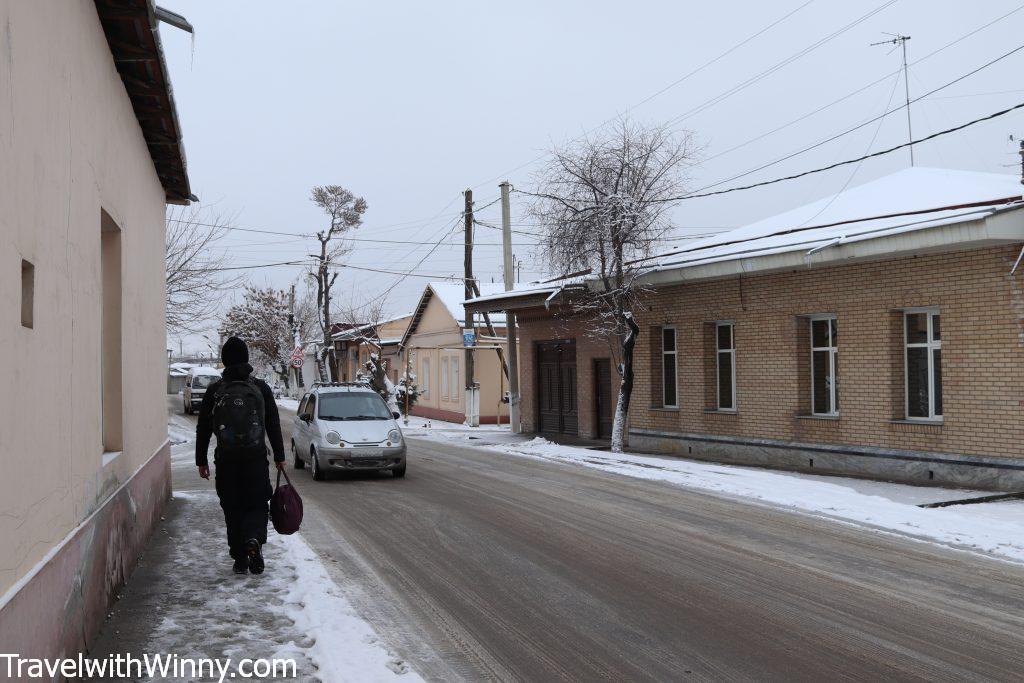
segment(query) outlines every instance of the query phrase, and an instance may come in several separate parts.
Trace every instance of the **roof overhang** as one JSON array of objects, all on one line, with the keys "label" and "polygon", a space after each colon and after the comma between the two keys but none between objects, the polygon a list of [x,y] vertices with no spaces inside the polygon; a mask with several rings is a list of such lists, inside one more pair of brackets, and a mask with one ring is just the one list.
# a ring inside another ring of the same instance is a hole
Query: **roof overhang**
[{"label": "roof overhang", "polygon": [[116,67],[121,77],[147,144],[157,174],[164,189],[167,203],[183,205],[195,200],[190,188],[181,131],[159,34],[157,10],[152,0],[93,0]]},{"label": "roof overhang", "polygon": [[764,274],[789,270],[826,267],[868,261],[887,260],[934,253],[969,250],[1024,242],[1024,207],[1017,205],[1011,208],[980,214],[972,219],[941,224],[878,236],[853,237],[841,243],[821,245],[808,245],[803,248],[761,253],[749,257],[688,264],[684,267],[663,266],[644,275],[639,279],[640,283],[655,287],[753,274]]}]

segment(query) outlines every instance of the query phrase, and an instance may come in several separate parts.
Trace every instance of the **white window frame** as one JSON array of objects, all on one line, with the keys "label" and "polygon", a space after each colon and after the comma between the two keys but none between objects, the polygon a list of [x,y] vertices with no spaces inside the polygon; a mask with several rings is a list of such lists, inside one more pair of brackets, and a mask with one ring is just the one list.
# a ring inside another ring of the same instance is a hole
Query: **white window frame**
[{"label": "white window frame", "polygon": [[[904,416],[907,421],[937,423],[941,423],[944,415],[935,413],[934,360],[934,350],[942,350],[942,341],[934,339],[934,316],[942,314],[939,307],[904,308],[902,319],[904,342],[903,346],[904,356]],[[928,417],[909,416],[909,381],[908,352],[909,348],[927,348],[927,354],[928,412]],[[914,314],[927,314],[927,323],[926,328],[927,334],[925,342],[917,343],[910,343],[907,336],[907,316]]]},{"label": "white window frame", "polygon": [[440,387],[442,400],[449,401],[449,360],[448,356],[442,356],[440,360]]},{"label": "white window frame", "polygon": [[431,381],[430,372],[430,355],[425,355],[421,360],[421,371],[420,392],[425,398],[429,397]]},{"label": "white window frame", "polygon": [[[735,321],[717,321],[715,325],[715,336],[714,341],[716,360],[716,409],[721,412],[736,412],[737,408],[736,346],[735,331]],[[731,367],[731,407],[722,408],[720,401],[721,397],[720,374],[721,358],[724,353],[729,355]],[[718,349],[718,333],[720,327],[730,327],[730,348],[726,350]]]},{"label": "white window frame", "polygon": [[[829,346],[821,347],[814,346],[814,323],[824,321],[837,321],[836,315],[832,314],[810,316],[808,324],[810,351],[811,398],[811,414],[816,416],[837,417],[840,411],[836,410],[837,400],[837,391],[836,358],[838,351],[836,340],[832,338],[832,326],[828,325]],[[815,385],[814,352],[828,352],[829,362],[829,376],[832,380],[829,387],[829,402],[830,410],[826,412],[816,412],[815,407]]]},{"label": "white window frame", "polygon": [[[667,408],[679,408],[678,365],[678,334],[676,326],[664,326],[660,328],[661,360],[661,381],[662,407]],[[674,387],[673,393],[675,397],[674,402],[670,403],[666,400],[665,389],[666,365],[667,356],[672,356],[673,366],[672,380]],[[673,351],[666,351],[664,341],[666,331],[671,331],[673,338]]]}]

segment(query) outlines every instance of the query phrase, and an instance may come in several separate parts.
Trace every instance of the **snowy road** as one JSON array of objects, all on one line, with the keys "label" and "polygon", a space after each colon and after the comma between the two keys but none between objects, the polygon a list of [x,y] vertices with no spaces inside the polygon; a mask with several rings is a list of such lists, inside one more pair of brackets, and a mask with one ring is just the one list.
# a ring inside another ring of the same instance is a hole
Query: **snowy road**
[{"label": "snowy road", "polygon": [[700,679],[819,680],[829,678],[869,680],[978,679],[1017,680],[1024,663],[1024,569],[1015,565],[762,505],[558,462],[501,456],[474,448],[410,438],[409,472],[404,481],[373,475],[316,483],[304,472],[293,478],[308,504],[303,536],[329,563],[333,575],[361,615],[425,678],[437,680],[676,680],[691,676]]}]

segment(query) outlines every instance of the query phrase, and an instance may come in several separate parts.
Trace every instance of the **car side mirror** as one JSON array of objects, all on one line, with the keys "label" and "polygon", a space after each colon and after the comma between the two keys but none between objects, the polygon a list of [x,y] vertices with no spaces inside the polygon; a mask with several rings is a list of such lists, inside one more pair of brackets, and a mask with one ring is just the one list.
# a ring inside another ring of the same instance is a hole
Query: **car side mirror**
[{"label": "car side mirror", "polygon": [[397,411],[392,411],[392,413],[393,419],[397,420],[401,418],[401,413]]}]

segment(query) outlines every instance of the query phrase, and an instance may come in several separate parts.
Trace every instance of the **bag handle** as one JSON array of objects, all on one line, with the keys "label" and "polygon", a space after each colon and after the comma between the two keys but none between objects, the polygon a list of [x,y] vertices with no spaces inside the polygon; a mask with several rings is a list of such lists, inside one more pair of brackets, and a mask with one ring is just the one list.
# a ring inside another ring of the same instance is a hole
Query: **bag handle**
[{"label": "bag handle", "polygon": [[289,477],[284,469],[277,469],[277,480],[275,488],[279,487],[280,483],[281,475],[284,474],[286,482],[289,486],[292,486]]}]

